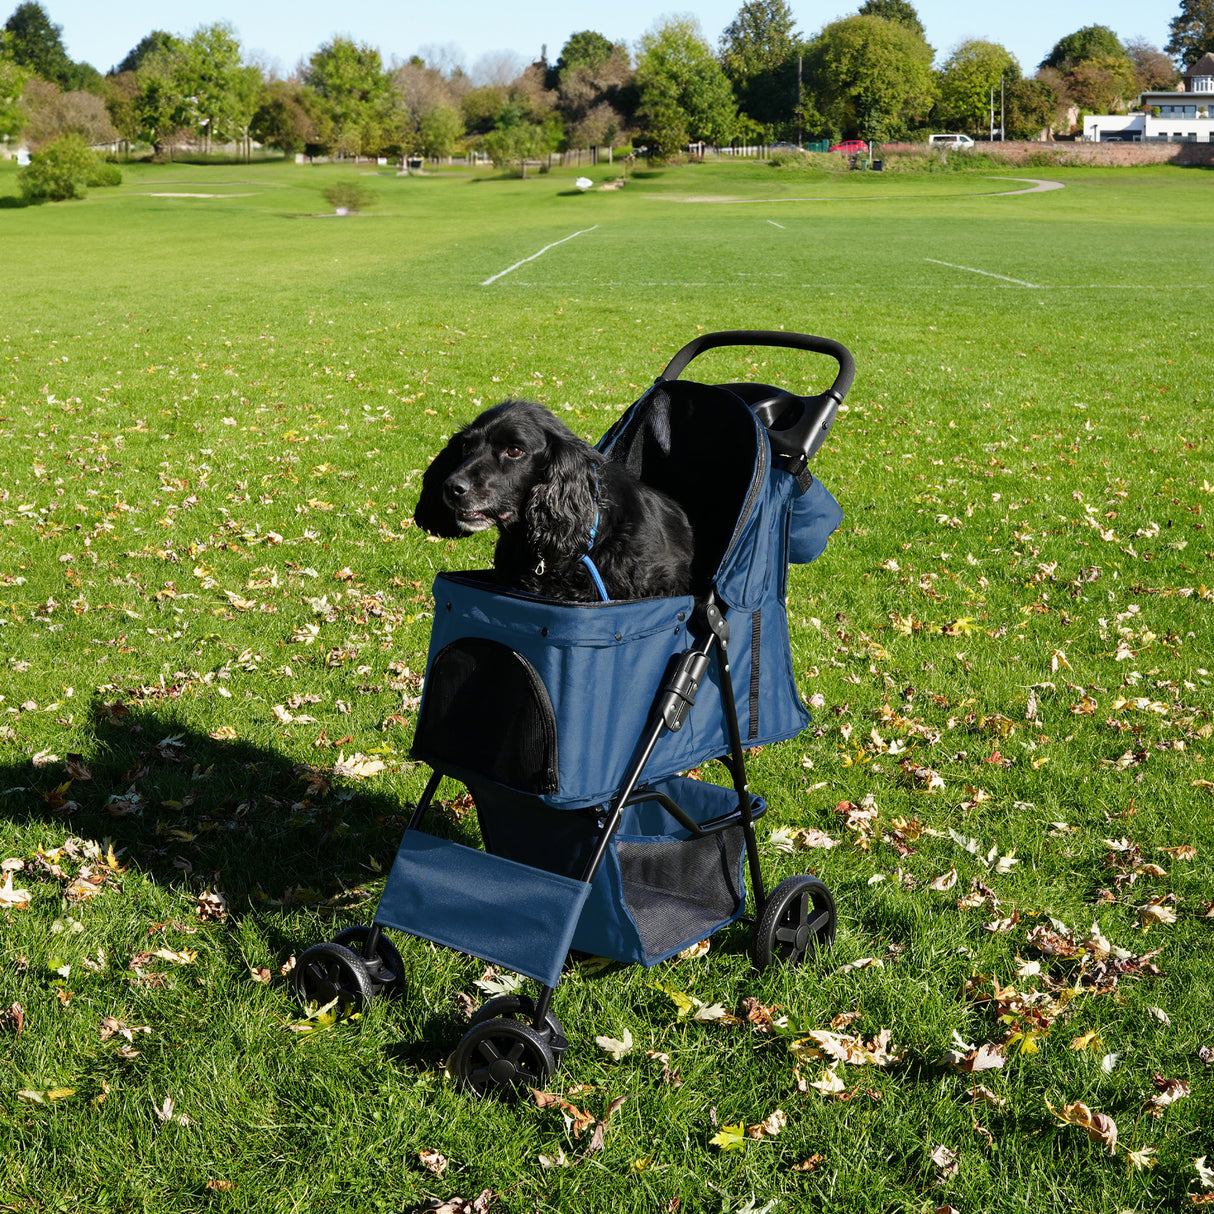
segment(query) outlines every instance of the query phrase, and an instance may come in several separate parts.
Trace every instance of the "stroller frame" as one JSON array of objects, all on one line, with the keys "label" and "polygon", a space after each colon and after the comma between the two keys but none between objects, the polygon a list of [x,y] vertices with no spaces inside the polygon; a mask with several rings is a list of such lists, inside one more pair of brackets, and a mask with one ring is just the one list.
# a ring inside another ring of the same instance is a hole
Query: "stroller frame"
[{"label": "stroller frame", "polygon": [[[825,884],[809,873],[790,877],[768,894],[759,860],[755,824],[767,805],[749,789],[744,740],[731,670],[729,607],[710,586],[676,615],[687,646],[672,655],[611,799],[572,805],[552,796],[524,798],[507,788],[501,811],[491,805],[498,791],[492,782],[423,736],[424,698],[413,749],[433,769],[409,823],[373,924],[348,929],[301,954],[291,981],[301,1004],[366,1004],[379,993],[402,994],[405,967],[385,928],[406,931],[528,974],[540,984],[537,998],[512,993],[489,1000],[476,1014],[448,1063],[460,1085],[477,1095],[506,1095],[546,1082],[569,1048],[563,1027],[551,1009],[561,967],[596,881],[627,814],[645,814],[641,807],[652,801],[688,842],[716,838],[726,886],[737,886],[733,909],[722,921],[697,921],[692,940],[641,947],[616,957],[651,965],[743,916],[746,892],[734,851],[722,841],[739,833],[756,912],[752,954],[760,970],[773,962],[797,965],[834,941],[835,903]],[[775,465],[794,476],[803,492],[814,483],[805,466],[827,436],[855,373],[850,353],[836,342],[808,335],[766,331],[731,331],[700,336],[677,352],[651,391],[668,387],[700,352],[726,345],[769,345],[827,354],[839,363],[839,372],[828,391],[808,398],[754,383],[722,385],[744,401],[765,430]],[[719,688],[727,751],[714,754],[727,769],[733,789],[704,784],[689,812],[675,794],[692,793],[694,783],[677,776],[642,779],[662,737],[680,733],[712,674]],[[592,819],[579,834],[574,859],[556,866],[512,859],[493,814],[510,819],[520,810],[569,818],[571,808]],[[435,838],[421,830],[446,776],[461,780],[473,793],[485,838],[485,852]],[[539,882],[540,922],[521,927],[521,941],[479,941],[475,924],[462,926],[459,900],[472,892],[503,919],[513,917],[513,881]],[[440,575],[436,585],[436,616],[440,587],[475,588],[476,575]],[[608,452],[621,426],[615,426],[599,445]],[[426,690],[437,661],[433,636]],[[547,945],[535,941],[560,925]]]}]

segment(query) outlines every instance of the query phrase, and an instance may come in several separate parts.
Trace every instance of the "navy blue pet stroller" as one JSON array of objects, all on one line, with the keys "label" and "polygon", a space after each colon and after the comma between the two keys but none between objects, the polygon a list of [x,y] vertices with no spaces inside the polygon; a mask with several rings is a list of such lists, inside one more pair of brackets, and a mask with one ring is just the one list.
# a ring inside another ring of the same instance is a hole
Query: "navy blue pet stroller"
[{"label": "navy blue pet stroller", "polygon": [[[747,873],[755,904],[754,963],[797,964],[834,940],[836,907],[824,882],[804,873],[765,890],[753,826],[768,806],[747,784],[746,749],[792,738],[810,723],[795,684],[785,602],[788,563],[815,560],[843,515],[833,497],[807,470],[855,376],[851,353],[830,339],[781,332],[737,331],[702,335],[680,350],[653,386],[600,441],[598,449],[683,505],[695,531],[693,593],[685,597],[587,603],[555,601],[502,589],[489,572],[439,574],[434,585],[434,622],[412,753],[433,771],[399,848],[371,927],[352,927],[302,953],[293,974],[295,994],[303,1004],[364,1003],[382,991],[401,992],[404,966],[384,928],[405,932],[508,968],[540,983],[538,997],[503,994],[480,1008],[449,1061],[458,1083],[479,1096],[544,1085],[569,1046],[550,1004],[569,950],[652,966],[744,916]],[[705,385],[678,378],[694,357],[718,346],[780,346],[830,356],[838,365],[833,385],[820,395],[803,397],[760,383]],[[422,830],[444,776],[463,783],[475,803],[484,849],[465,846]],[[682,774],[713,758],[724,763],[731,788]]]}]

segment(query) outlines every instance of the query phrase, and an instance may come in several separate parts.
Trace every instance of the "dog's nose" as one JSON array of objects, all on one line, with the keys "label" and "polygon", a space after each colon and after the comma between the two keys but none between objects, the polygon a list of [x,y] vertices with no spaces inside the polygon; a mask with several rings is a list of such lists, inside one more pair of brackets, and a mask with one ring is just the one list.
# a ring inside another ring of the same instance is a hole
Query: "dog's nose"
[{"label": "dog's nose", "polygon": [[448,503],[454,505],[469,491],[470,487],[469,481],[458,473],[448,478],[444,484],[444,495]]}]

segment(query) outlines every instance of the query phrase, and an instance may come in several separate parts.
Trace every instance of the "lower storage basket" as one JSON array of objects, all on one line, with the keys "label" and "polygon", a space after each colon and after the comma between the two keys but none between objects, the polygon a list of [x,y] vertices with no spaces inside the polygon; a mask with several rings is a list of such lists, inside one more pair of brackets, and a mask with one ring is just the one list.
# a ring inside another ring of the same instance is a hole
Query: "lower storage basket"
[{"label": "lower storage basket", "polygon": [[[738,804],[735,790],[676,775],[650,784],[644,789],[656,796],[627,806],[597,872],[572,940],[573,949],[621,961],[651,966],[704,939],[742,915],[745,909],[745,837],[739,824],[697,838],[677,823],[655,799],[660,794],[677,803],[697,825],[731,814]],[[536,806],[532,813],[518,813],[522,807],[512,797],[496,805],[489,787],[473,788],[488,850],[568,876],[579,876],[586,862],[594,827],[585,814]],[[751,813],[756,819],[767,809],[763,798],[751,796]],[[552,845],[560,837],[568,848],[559,853]]]}]

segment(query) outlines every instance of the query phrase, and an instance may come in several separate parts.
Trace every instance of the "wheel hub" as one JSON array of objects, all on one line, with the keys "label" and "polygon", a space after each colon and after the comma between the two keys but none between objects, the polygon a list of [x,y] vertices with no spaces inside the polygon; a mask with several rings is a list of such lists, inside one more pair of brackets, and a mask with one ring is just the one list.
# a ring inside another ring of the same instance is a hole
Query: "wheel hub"
[{"label": "wheel hub", "polygon": [[491,1063],[488,1069],[491,1077],[496,1085],[507,1085],[515,1078],[517,1069],[514,1063],[506,1058],[499,1058]]}]

